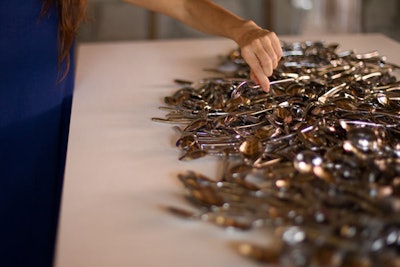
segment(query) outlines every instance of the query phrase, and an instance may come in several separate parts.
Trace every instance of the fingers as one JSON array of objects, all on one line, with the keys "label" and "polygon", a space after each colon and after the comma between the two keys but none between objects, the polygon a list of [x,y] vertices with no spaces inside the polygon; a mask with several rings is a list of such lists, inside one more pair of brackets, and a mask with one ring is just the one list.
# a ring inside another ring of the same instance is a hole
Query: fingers
[{"label": "fingers", "polygon": [[262,89],[266,92],[269,92],[270,86],[270,82],[268,78],[268,77],[265,79],[261,81],[260,81],[254,73],[253,71],[250,71],[250,79],[255,83],[260,85]]},{"label": "fingers", "polygon": [[[251,70],[251,78],[255,83],[260,84],[263,89],[263,90],[268,91],[269,89],[269,83],[268,76],[272,75],[272,65],[268,67],[269,63],[269,62],[265,60],[265,58],[270,58],[266,55],[262,56],[258,55],[254,51],[252,47],[247,46],[247,47],[242,48],[242,56],[245,60],[249,66]],[[259,57],[263,57],[264,59],[264,63],[262,65]]]},{"label": "fingers", "polygon": [[279,40],[275,33],[260,29],[256,35],[249,36],[250,40],[247,40],[246,44],[241,47],[242,56],[246,61],[251,69],[252,76],[254,81],[259,83],[263,89],[268,92],[269,90],[269,81],[268,77],[272,75],[273,69],[277,67],[279,61],[282,55],[282,51]]},{"label": "fingers", "polygon": [[273,39],[272,43],[271,43],[279,62],[283,54],[283,53],[280,41],[276,34],[272,32],[269,34],[273,35],[270,37]]}]

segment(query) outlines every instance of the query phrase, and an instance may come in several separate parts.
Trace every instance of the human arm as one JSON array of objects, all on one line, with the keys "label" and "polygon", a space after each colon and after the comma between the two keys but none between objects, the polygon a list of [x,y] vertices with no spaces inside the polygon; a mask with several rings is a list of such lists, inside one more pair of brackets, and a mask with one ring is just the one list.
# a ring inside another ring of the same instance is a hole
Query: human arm
[{"label": "human arm", "polygon": [[243,19],[209,0],[123,0],[126,2],[140,6],[153,11],[167,15],[193,28],[208,34],[225,37],[233,40],[239,45],[243,57],[251,68],[252,79],[258,82],[266,92],[269,90],[269,83],[268,76],[272,75],[272,71],[277,65],[282,53],[279,40],[275,33],[269,31],[261,28],[252,21]]}]

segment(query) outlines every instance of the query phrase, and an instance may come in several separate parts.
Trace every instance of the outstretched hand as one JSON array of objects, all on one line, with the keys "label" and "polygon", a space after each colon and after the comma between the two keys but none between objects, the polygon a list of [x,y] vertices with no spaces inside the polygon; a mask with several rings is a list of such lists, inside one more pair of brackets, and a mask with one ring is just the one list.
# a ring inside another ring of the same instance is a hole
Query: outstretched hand
[{"label": "outstretched hand", "polygon": [[242,34],[237,38],[237,42],[241,49],[242,56],[249,66],[251,70],[250,76],[253,81],[260,85],[264,91],[268,92],[270,87],[268,77],[272,75],[273,69],[277,67],[279,61],[282,55],[282,51],[279,39],[275,33],[261,28],[253,22],[249,21],[241,31]]},{"label": "outstretched hand", "polygon": [[226,37],[235,41],[241,49],[242,56],[250,67],[252,80],[261,86],[265,91],[269,91],[270,85],[268,77],[272,75],[273,69],[277,66],[282,54],[281,46],[278,38],[275,33],[262,28],[252,21],[243,19],[211,1],[207,0],[202,1],[198,0],[123,0],[130,3],[138,5],[169,16],[178,20],[193,28],[209,34]]}]

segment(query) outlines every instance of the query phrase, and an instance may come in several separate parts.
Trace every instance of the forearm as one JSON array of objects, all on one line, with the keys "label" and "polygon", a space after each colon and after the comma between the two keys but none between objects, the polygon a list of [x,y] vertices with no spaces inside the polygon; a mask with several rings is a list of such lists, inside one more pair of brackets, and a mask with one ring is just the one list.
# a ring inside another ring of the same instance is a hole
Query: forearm
[{"label": "forearm", "polygon": [[187,25],[202,32],[207,34],[225,37],[229,38],[239,43],[240,36],[242,36],[244,32],[250,28],[259,28],[256,24],[251,21],[246,21],[211,1],[205,0],[123,0],[126,2],[140,6],[171,17],[182,22]]},{"label": "forearm", "polygon": [[248,26],[258,27],[253,23],[245,20],[214,3],[210,1],[196,0],[187,0],[185,3],[186,17],[183,18],[182,22],[205,33],[213,35],[226,37],[238,42],[240,37]]}]

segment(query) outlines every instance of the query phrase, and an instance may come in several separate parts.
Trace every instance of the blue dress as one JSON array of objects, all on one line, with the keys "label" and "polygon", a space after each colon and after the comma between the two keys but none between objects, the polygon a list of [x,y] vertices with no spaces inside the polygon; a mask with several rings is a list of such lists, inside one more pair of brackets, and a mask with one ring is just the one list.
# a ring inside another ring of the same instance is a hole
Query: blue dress
[{"label": "blue dress", "polygon": [[58,13],[53,6],[45,16],[40,16],[42,0],[0,0],[0,7],[0,267],[47,267],[52,265],[66,153],[72,95],[74,78],[72,68],[65,80],[59,81],[60,69],[58,65],[57,33]]}]

